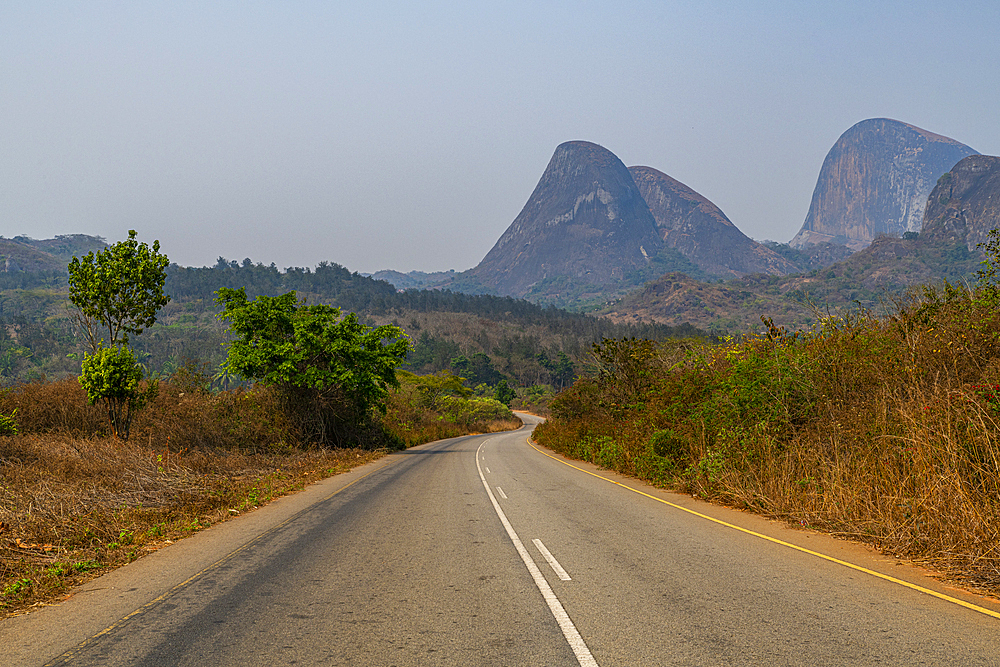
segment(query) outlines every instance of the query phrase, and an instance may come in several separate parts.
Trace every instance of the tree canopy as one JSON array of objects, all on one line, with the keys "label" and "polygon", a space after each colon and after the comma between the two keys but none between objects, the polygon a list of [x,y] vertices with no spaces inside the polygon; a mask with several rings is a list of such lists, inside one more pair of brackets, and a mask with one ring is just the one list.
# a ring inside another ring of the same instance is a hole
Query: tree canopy
[{"label": "tree canopy", "polygon": [[92,251],[81,259],[74,256],[68,265],[70,300],[80,310],[80,319],[92,349],[96,352],[102,345],[103,338],[98,331],[98,323],[108,331],[107,346],[127,344],[129,334],[139,335],[156,321],[156,312],[171,299],[163,292],[169,258],[159,252],[159,242],[154,240],[152,248],[136,241],[136,232],[130,229],[128,240],[116,243],[97,253]]},{"label": "tree canopy", "polygon": [[388,325],[371,328],[360,322],[354,312],[341,317],[341,309],[323,304],[306,305],[298,300],[294,291],[275,297],[261,296],[249,301],[244,289],[223,288],[217,291],[217,301],[225,308],[218,317],[227,322],[235,339],[230,342],[224,369],[246,379],[277,387],[296,403],[301,415],[311,415],[313,435],[323,443],[329,439],[331,424],[364,421],[373,410],[384,412],[389,389],[399,386],[395,369],[405,360],[410,341],[399,327]]}]

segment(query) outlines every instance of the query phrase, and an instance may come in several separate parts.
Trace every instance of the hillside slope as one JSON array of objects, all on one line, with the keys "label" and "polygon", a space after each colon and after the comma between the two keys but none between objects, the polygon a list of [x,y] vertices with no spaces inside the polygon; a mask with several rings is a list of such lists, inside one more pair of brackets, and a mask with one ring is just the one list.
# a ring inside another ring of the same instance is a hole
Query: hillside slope
[{"label": "hillside slope", "polygon": [[628,168],[655,220],[665,246],[676,249],[709,275],[734,277],[752,273],[762,273],[770,275],[782,275],[795,272],[795,265],[772,250],[744,235],[714,203],[684,184],[651,167],[636,166]]}]

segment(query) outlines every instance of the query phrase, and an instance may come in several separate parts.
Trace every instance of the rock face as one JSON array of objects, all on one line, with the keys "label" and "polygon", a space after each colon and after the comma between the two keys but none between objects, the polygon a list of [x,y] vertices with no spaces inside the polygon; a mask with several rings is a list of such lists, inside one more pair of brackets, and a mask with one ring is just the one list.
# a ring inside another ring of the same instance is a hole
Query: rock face
[{"label": "rock face", "polygon": [[928,200],[924,218],[921,236],[959,241],[963,240],[969,250],[976,250],[978,244],[986,240],[991,229],[1000,228],[1000,156],[973,155],[963,159],[939,179]]},{"label": "rock face", "polygon": [[978,152],[956,141],[895,120],[880,118],[859,122],[841,136],[825,158],[804,225],[789,244],[799,248],[824,241],[842,243],[856,250],[864,248],[880,234],[899,236],[908,231],[920,231],[927,198],[939,176],[947,172],[960,160]]},{"label": "rock face", "polygon": [[752,273],[783,275],[797,271],[795,265],[772,250],[744,235],[715,204],[692,189],[658,170],[643,166],[635,166],[628,169],[649,208],[665,245],[676,249],[707,273],[719,276],[736,277]]},{"label": "rock face", "polygon": [[662,245],[655,221],[627,168],[613,153],[590,142],[572,141],[558,146],[540,180],[521,212],[478,266],[468,272],[470,277],[499,295],[523,296],[539,281],[563,276],[585,284],[612,286],[620,283],[628,272],[642,269]]}]

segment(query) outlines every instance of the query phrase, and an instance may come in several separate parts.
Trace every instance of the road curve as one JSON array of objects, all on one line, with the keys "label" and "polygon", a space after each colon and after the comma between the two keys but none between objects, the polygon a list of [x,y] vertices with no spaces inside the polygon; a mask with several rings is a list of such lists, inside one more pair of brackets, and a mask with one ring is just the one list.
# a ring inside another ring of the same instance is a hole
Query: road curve
[{"label": "road curve", "polygon": [[[64,603],[0,622],[0,665],[463,665],[1000,665],[1000,604],[943,587],[917,570],[854,545],[646,487],[579,462],[568,463],[528,444],[529,426],[516,432],[457,438],[410,449],[323,482],[238,519],[216,526],[94,581]],[[792,547],[797,546],[893,577],[893,582]]]}]

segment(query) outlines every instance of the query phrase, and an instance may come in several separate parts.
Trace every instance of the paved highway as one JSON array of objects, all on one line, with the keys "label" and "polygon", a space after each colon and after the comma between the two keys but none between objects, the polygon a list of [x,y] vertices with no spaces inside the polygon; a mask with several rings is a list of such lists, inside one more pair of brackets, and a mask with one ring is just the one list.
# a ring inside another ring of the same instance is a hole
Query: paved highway
[{"label": "paved highway", "polygon": [[1000,665],[1000,604],[947,588],[913,568],[857,546],[653,489],[582,463],[566,461],[530,446],[527,427],[517,432],[458,438],[400,452],[184,540],[91,583],[63,604],[0,622],[0,665],[240,665],[602,665]]}]

